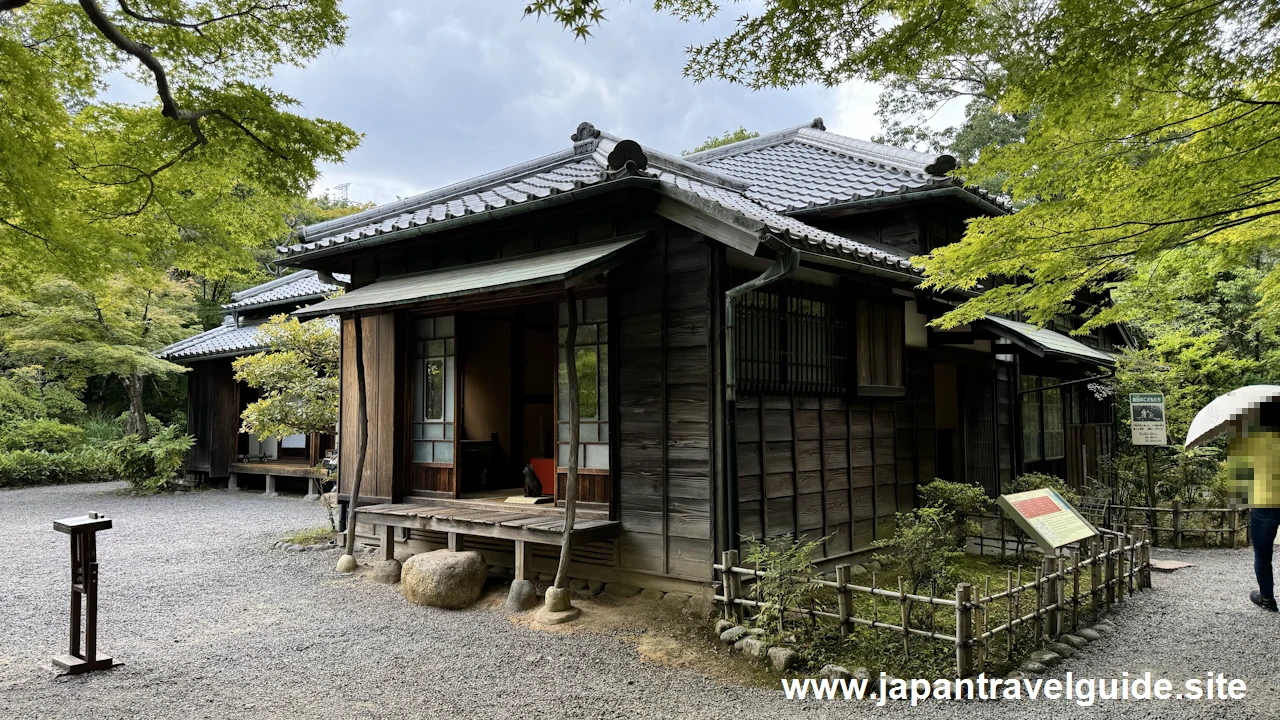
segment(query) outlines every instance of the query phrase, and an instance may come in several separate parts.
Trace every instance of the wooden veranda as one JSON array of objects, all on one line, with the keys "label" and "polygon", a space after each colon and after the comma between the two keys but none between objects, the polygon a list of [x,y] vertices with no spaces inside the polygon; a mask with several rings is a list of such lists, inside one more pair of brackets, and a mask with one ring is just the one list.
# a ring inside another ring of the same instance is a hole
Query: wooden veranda
[{"label": "wooden veranda", "polygon": [[[394,558],[395,528],[441,532],[446,534],[448,548],[453,551],[461,550],[461,537],[466,535],[514,541],[516,579],[530,579],[530,544],[560,545],[563,538],[565,520],[563,511],[551,508],[535,509],[504,506],[497,502],[482,501],[437,501],[370,505],[359,507],[356,512],[356,521],[379,527],[382,557],[387,560]],[[607,519],[607,514],[580,513],[572,531],[572,545],[576,546],[619,538],[621,522]]]}]

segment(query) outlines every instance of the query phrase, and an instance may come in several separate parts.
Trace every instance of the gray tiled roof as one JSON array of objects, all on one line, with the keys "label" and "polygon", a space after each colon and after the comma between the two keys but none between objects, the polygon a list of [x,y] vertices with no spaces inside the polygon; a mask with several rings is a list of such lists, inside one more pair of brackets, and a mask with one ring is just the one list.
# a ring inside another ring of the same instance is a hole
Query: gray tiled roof
[{"label": "gray tiled roof", "polygon": [[[291,300],[316,299],[332,293],[340,288],[336,285],[320,282],[315,270],[304,270],[284,276],[232,295],[232,302],[222,306],[227,310],[241,310],[256,307],[263,307],[287,302]],[[337,273],[334,278],[343,284],[349,282],[349,276]]]},{"label": "gray tiled roof", "polygon": [[[807,250],[904,271],[916,271],[905,254],[855,241],[815,228],[784,212],[874,195],[948,184],[948,178],[930,175],[925,168],[946,165],[937,157],[866,143],[804,126],[681,159],[646,147],[650,167],[642,173],[659,190],[673,187],[710,201],[743,220],[756,223]],[[298,243],[277,248],[286,260],[413,228],[461,219],[533,200],[609,183],[607,154],[620,139],[599,132],[597,138],[576,141],[572,148],[480,177],[353,215],[310,226],[301,231]],[[783,145],[803,145],[787,151]]]},{"label": "gray tiled roof", "polygon": [[[237,327],[233,318],[228,316],[222,325],[173,344],[156,352],[157,357],[178,363],[218,357],[229,357],[250,354],[264,349],[257,336],[260,323]],[[330,317],[323,320],[337,329],[337,319]]]},{"label": "gray tiled roof", "polygon": [[786,212],[892,194],[952,185],[956,182],[944,174],[952,166],[938,156],[881,146],[848,138],[808,126],[800,127],[688,156],[684,160],[707,166],[750,183],[746,196],[776,211]]}]

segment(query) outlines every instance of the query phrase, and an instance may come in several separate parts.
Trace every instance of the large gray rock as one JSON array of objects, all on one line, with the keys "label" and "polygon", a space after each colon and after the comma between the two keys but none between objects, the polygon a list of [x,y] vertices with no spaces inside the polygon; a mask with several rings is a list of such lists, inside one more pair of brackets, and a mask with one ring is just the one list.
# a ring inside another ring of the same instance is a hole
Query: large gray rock
[{"label": "large gray rock", "polygon": [[384,584],[394,584],[400,581],[402,572],[402,564],[398,561],[393,559],[376,562],[369,577],[374,581]]},{"label": "large gray rock", "polygon": [[640,593],[641,589],[635,586],[627,584],[614,582],[610,582],[605,585],[603,589],[606,594],[617,597],[624,598],[632,597]]},{"label": "large gray rock", "polygon": [[1065,634],[1059,637],[1059,641],[1076,649],[1083,648],[1088,642],[1084,637],[1070,634]]},{"label": "large gray rock", "polygon": [[839,680],[847,680],[851,678],[851,672],[845,667],[833,664],[826,664],[818,671],[818,678],[822,679]]},{"label": "large gray rock", "polygon": [[1047,668],[1044,664],[1031,660],[1026,660],[1020,666],[1020,670],[1026,673],[1035,674],[1042,674],[1046,672]]},{"label": "large gray rock", "polygon": [[769,661],[774,671],[781,673],[788,671],[795,665],[799,658],[798,653],[790,648],[778,647],[773,647],[768,649],[767,653]]},{"label": "large gray rock", "polygon": [[665,593],[662,591],[651,588],[643,589],[639,595],[642,600],[651,601],[661,601]]},{"label": "large gray rock", "polygon": [[720,635],[725,631],[736,626],[736,625],[733,621],[726,619],[720,619],[715,622],[714,629],[716,635]]},{"label": "large gray rock", "polygon": [[1075,632],[1075,635],[1088,641],[1092,642],[1100,639],[1101,635],[1097,631],[1090,628],[1082,628]]},{"label": "large gray rock", "polygon": [[1056,667],[1062,660],[1061,656],[1047,649],[1033,651],[1028,657],[1029,660],[1040,664],[1047,668]]},{"label": "large gray rock", "polygon": [[1068,644],[1060,642],[1046,643],[1045,649],[1049,650],[1064,658],[1070,658],[1075,654],[1076,650],[1074,647]]},{"label": "large gray rock", "polygon": [[734,626],[720,633],[720,641],[729,645],[733,645],[739,640],[748,635],[748,628],[741,626]]},{"label": "large gray rock", "polygon": [[443,549],[415,555],[404,564],[401,577],[401,583],[404,596],[410,602],[421,605],[456,609],[465,608],[480,598],[486,579],[488,567],[482,555],[476,552],[453,552]]},{"label": "large gray rock", "polygon": [[752,637],[745,637],[735,643],[734,649],[750,657],[761,658],[767,654],[769,647],[765,641]]},{"label": "large gray rock", "polygon": [[531,609],[538,604],[538,598],[534,584],[528,580],[514,580],[511,585],[508,596],[505,602],[505,607],[508,612],[514,613],[523,612]]}]

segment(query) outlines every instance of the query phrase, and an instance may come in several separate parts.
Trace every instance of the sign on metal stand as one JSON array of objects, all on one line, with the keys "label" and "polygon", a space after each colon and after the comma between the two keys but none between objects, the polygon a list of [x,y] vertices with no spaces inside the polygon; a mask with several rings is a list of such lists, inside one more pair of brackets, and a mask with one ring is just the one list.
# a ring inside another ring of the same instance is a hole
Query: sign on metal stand
[{"label": "sign on metal stand", "polygon": [[[96,532],[112,528],[112,521],[94,512],[85,516],[61,519],[54,522],[54,530],[70,535],[71,568],[70,642],[68,654],[54,656],[51,661],[68,675],[112,668],[116,664],[112,658],[97,652],[97,633],[98,567],[96,545]],[[82,608],[83,612],[83,652],[81,641]]]},{"label": "sign on metal stand", "polygon": [[1145,446],[1147,488],[1148,524],[1151,529],[1153,542],[1158,536],[1156,529],[1155,498],[1152,447],[1167,445],[1167,434],[1164,397],[1162,393],[1131,393],[1129,397],[1130,409],[1131,441],[1134,446]]}]

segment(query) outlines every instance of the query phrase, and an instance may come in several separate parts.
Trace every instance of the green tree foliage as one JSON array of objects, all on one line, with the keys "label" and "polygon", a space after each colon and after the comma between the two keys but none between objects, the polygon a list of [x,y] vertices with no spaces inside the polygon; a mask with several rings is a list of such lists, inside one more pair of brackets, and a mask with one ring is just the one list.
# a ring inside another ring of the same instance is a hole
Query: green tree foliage
[{"label": "green tree foliage", "polygon": [[[912,101],[928,112],[931,104],[960,97],[981,101],[969,115],[991,114],[985,134],[1026,131],[1018,142],[987,144],[963,173],[971,183],[996,183],[1023,209],[1014,215],[973,220],[963,241],[934,251],[926,260],[927,284],[935,288],[972,288],[993,275],[1026,279],[984,292],[945,317],[943,324],[961,323],[989,312],[1019,312],[1041,324],[1064,312],[1081,289],[1105,290],[1118,281],[1141,278],[1183,251],[1195,247],[1201,271],[1218,274],[1274,247],[1280,212],[1280,143],[1275,142],[1280,106],[1276,59],[1280,54],[1280,7],[1275,0],[1155,0],[1146,4],[1015,0],[878,0],[861,4],[840,0],[766,0],[760,9],[741,15],[731,33],[690,49],[685,73],[695,80],[719,78],[753,87],[785,87],[811,82],[832,85],[859,77],[888,84],[891,116]],[[577,31],[602,21],[599,0],[550,0],[529,7]],[[714,0],[660,0],[656,6],[683,19],[708,19],[722,10]],[[1280,273],[1271,271],[1258,283],[1263,312],[1271,314],[1280,295]],[[1099,309],[1092,324],[1133,319],[1134,308],[1121,303]]]},{"label": "green tree foliage", "polygon": [[155,376],[184,371],[181,367],[155,357],[150,352],[191,334],[187,327],[194,322],[188,284],[172,281],[162,273],[136,272],[129,276],[117,276],[88,289],[64,278],[41,282],[24,295],[7,298],[6,311],[0,321],[0,337],[6,356],[30,363],[38,363],[71,388],[82,388],[91,376],[113,376],[125,385],[131,406],[127,432],[148,436],[142,399],[146,383]]},{"label": "green tree foliage", "polygon": [[978,534],[982,527],[973,519],[990,508],[990,501],[981,485],[935,479],[919,488],[920,500],[923,506],[942,509],[952,517],[951,534],[955,548],[964,549],[968,536]]},{"label": "green tree foliage", "polygon": [[[6,269],[0,283],[11,286],[29,285],[53,273],[82,285],[141,266],[164,270],[172,267],[217,280],[253,263],[247,248],[283,233],[291,199],[303,196],[318,175],[317,162],[339,160],[358,143],[358,134],[341,124],[297,115],[298,102],[260,82],[278,65],[302,65],[345,38],[345,21],[336,0],[265,2],[258,0],[132,0],[105,7],[93,0],[75,3],[0,0],[0,179],[0,265]],[[104,100],[107,78],[114,74],[155,87],[155,101],[131,106]]]},{"label": "green tree foliage", "polygon": [[119,477],[129,482],[136,493],[155,493],[173,489],[173,483],[183,465],[187,453],[194,444],[194,438],[181,432],[177,426],[156,427],[146,439],[139,434],[128,434],[108,444],[106,448],[110,464]]},{"label": "green tree foliage", "polygon": [[262,438],[333,431],[338,419],[339,373],[339,332],[326,318],[304,322],[290,315],[276,315],[258,329],[258,336],[269,348],[263,352],[236,359],[233,364],[237,379],[258,390],[262,397],[247,406],[242,415],[243,431]]},{"label": "green tree foliage", "polygon": [[681,152],[682,156],[687,155],[735,143],[740,141],[759,137],[760,133],[746,130],[745,126],[740,126],[739,129],[727,131],[720,137],[710,136],[702,143],[691,150],[686,150]]}]

